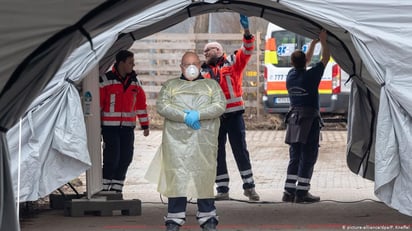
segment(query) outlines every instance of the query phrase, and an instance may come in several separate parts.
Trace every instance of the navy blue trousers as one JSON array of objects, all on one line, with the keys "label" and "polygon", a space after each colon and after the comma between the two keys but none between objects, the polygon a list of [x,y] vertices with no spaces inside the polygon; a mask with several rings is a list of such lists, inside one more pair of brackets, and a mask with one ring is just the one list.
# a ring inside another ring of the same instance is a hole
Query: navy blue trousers
[{"label": "navy blue trousers", "polygon": [[240,172],[241,177],[243,181],[243,189],[254,188],[255,186],[253,179],[253,176],[249,153],[247,149],[246,138],[245,125],[242,113],[236,113],[226,117],[222,116],[220,121],[221,123],[219,131],[218,140],[217,172],[216,185],[217,183],[217,191],[220,192],[225,193],[229,191],[229,179],[226,158],[226,148],[227,137],[229,138],[229,142],[238,168]]},{"label": "navy blue trousers", "polygon": [[[168,212],[171,213],[177,213],[184,212],[186,211],[187,203],[187,198],[185,197],[177,197],[173,198],[168,198]],[[208,199],[197,199],[198,211],[201,212],[210,212],[216,209],[214,204],[214,200],[215,199],[212,198]]]},{"label": "navy blue trousers", "polygon": [[[174,198],[168,198],[168,214],[165,218],[165,224],[171,223],[175,223],[181,225],[185,222],[186,218],[187,197],[176,197]],[[215,219],[217,222],[216,208],[214,202],[214,198],[208,198],[206,199],[197,199],[198,213],[197,211],[196,217],[200,225],[202,225],[210,219]]]},{"label": "navy blue trousers", "polygon": [[309,133],[308,138],[306,143],[295,143],[291,144],[289,148],[289,152],[290,158],[287,170],[287,174],[286,185],[285,190],[298,195],[305,195],[309,191],[310,187],[310,181],[313,173],[314,167],[318,157],[319,142],[320,132],[319,122],[315,120],[312,125]]},{"label": "navy blue trousers", "polygon": [[124,181],[126,176],[127,170],[133,158],[134,140],[134,127],[121,126],[102,126],[102,133],[104,145],[103,150],[103,177],[104,179]]}]

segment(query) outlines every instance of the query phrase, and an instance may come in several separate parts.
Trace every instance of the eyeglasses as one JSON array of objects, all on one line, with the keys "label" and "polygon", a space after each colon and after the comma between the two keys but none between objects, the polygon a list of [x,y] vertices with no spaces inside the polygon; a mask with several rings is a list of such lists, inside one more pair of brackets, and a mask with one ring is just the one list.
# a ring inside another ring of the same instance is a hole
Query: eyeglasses
[{"label": "eyeglasses", "polygon": [[197,66],[201,63],[199,62],[196,62],[192,63],[182,63],[181,66],[185,68],[190,67],[188,66],[193,65]]},{"label": "eyeglasses", "polygon": [[217,49],[217,50],[220,48],[216,47],[209,47],[205,49],[204,52],[205,53],[206,53],[213,49]]}]

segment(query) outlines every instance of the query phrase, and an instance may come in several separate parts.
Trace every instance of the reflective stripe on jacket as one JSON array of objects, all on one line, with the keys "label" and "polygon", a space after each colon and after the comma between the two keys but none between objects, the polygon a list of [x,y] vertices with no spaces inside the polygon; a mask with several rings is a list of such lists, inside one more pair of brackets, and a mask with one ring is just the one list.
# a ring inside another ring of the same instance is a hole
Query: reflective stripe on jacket
[{"label": "reflective stripe on jacket", "polygon": [[222,89],[227,100],[226,110],[225,113],[227,113],[244,110],[244,102],[242,97],[243,93],[242,86],[243,77],[242,74],[247,64],[250,59],[254,49],[254,42],[255,38],[253,36],[249,39],[243,38],[243,43],[242,47],[237,50],[234,55],[226,56],[225,54],[215,67],[207,64],[202,65],[202,69],[201,74],[206,78],[210,78],[214,79],[218,81]]},{"label": "reflective stripe on jacket", "polygon": [[134,72],[126,76],[124,80],[118,75],[116,70],[113,66],[112,71],[107,72],[105,75],[100,77],[100,96],[101,118],[102,126],[136,126],[136,116],[138,117],[141,128],[144,129],[148,128],[149,124],[145,93]]}]

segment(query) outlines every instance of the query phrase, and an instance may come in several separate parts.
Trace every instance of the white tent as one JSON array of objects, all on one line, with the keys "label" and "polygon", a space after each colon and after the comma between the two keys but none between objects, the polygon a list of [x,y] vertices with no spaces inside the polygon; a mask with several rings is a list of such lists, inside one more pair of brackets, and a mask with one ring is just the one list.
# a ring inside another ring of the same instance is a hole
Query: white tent
[{"label": "white tent", "polygon": [[412,216],[412,162],[410,156],[412,152],[411,120],[412,110],[412,88],[410,60],[412,53],[410,39],[412,35],[412,2],[407,1],[333,0],[280,0],[206,1],[176,0],[103,1],[95,0],[44,1],[0,0],[0,62],[0,143],[0,230],[19,230],[15,201],[16,173],[21,172],[20,200],[34,200],[49,193],[57,187],[85,171],[90,165],[85,128],[79,96],[72,83],[81,81],[98,64],[102,73],[107,68],[117,50],[127,48],[136,40],[162,30],[193,16],[213,12],[234,11],[250,16],[261,17],[291,31],[314,38],[322,27],[329,31],[329,43],[332,54],[344,70],[353,77],[349,114],[347,160],[348,166],[352,171],[375,181],[375,195],[384,202],[404,214]]}]

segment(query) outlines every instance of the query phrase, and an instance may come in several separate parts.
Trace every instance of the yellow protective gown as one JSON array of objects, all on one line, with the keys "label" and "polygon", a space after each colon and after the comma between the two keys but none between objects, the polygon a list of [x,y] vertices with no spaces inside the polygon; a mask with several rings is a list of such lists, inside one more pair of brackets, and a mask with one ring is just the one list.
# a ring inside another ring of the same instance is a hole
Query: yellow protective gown
[{"label": "yellow protective gown", "polygon": [[[219,85],[215,80],[207,79],[201,79],[194,81],[189,81],[177,78],[165,82],[158,96],[156,105],[158,113],[164,117],[164,126],[163,130],[162,143],[147,172],[145,178],[153,182],[158,184],[158,190],[163,196],[171,197],[214,198],[213,190],[216,176],[218,135],[220,123],[219,117],[224,113],[226,106],[226,99]],[[184,123],[185,109],[199,111],[201,128],[195,131]]]}]

